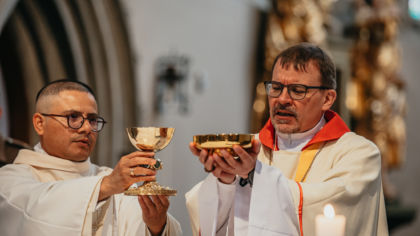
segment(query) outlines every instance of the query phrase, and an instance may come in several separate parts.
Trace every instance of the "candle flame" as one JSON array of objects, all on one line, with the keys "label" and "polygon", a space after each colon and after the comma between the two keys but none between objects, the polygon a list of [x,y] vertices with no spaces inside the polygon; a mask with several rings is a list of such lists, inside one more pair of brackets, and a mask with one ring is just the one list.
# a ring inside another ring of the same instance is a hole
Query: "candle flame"
[{"label": "candle flame", "polygon": [[333,219],[335,216],[335,214],[333,206],[331,204],[327,204],[326,206],[325,204],[324,211],[324,216],[330,219]]}]

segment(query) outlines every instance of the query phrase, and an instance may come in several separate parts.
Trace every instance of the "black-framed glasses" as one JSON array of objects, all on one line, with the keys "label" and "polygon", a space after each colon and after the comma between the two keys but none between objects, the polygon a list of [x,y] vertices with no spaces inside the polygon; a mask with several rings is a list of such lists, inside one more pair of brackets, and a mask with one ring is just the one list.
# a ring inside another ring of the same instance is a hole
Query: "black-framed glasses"
[{"label": "black-framed glasses", "polygon": [[275,81],[265,81],[264,83],[267,95],[274,98],[279,97],[282,93],[282,92],[285,86],[289,95],[293,100],[301,100],[305,98],[307,93],[308,89],[319,89],[324,90],[331,89],[331,88],[323,86],[309,86],[301,84],[291,84],[285,85],[279,82]]},{"label": "black-framed glasses", "polygon": [[89,115],[85,118],[81,113],[77,112],[74,112],[67,115],[50,114],[40,113],[41,115],[51,117],[63,117],[67,118],[67,123],[68,127],[74,129],[78,129],[82,127],[86,119],[89,123],[93,132],[97,132],[101,131],[104,126],[106,122],[103,118],[98,116],[94,114]]}]

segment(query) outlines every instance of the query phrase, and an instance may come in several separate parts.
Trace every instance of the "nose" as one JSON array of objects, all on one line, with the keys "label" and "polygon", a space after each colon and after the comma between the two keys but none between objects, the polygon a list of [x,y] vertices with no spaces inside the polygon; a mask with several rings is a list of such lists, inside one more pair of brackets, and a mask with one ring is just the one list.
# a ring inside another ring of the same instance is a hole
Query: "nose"
[{"label": "nose", "polygon": [[92,132],[92,128],[88,120],[86,119],[84,119],[84,121],[82,125],[78,130],[80,132],[85,132],[87,133]]},{"label": "nose", "polygon": [[284,87],[282,92],[281,93],[277,98],[277,99],[279,103],[284,105],[287,104],[291,104],[293,100],[290,96],[288,91],[287,87]]}]

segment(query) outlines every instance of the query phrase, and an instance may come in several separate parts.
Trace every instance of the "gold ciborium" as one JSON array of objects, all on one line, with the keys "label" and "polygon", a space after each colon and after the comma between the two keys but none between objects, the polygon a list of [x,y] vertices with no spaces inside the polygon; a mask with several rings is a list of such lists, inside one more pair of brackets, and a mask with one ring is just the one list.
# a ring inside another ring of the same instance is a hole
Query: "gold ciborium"
[{"label": "gold ciborium", "polygon": [[[174,128],[150,127],[134,127],[130,128],[127,128],[128,137],[133,146],[135,146],[138,150],[146,152],[157,152],[163,149],[168,145],[172,138],[174,133]],[[124,192],[127,195],[161,195],[172,196],[176,195],[177,191],[172,189],[168,187],[164,187],[155,181],[145,181],[141,186],[137,187],[131,187]],[[146,165],[140,165],[143,167],[151,169],[158,170],[162,169],[162,162],[158,159],[156,159],[156,164],[152,166]]]},{"label": "gold ciborium", "polygon": [[235,145],[240,145],[241,147],[246,149],[252,147],[252,141],[254,138],[254,134],[239,134],[233,133],[229,134],[225,134],[213,134],[197,135],[193,136],[193,141],[198,149],[206,149],[211,152],[215,152],[221,156],[220,149],[226,149],[232,156],[237,157],[237,154],[233,151],[232,146]]}]

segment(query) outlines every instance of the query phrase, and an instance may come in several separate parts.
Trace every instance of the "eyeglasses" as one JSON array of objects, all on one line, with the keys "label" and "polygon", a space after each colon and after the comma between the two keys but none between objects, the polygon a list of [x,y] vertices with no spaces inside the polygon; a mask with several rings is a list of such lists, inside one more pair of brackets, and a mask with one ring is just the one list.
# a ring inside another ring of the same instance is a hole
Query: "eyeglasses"
[{"label": "eyeglasses", "polygon": [[308,89],[320,89],[324,90],[331,89],[331,88],[323,86],[309,86],[301,84],[291,84],[285,85],[279,82],[275,81],[265,81],[264,83],[267,95],[274,98],[279,97],[282,93],[282,92],[285,86],[289,95],[293,100],[300,100],[304,99],[307,93]]},{"label": "eyeglasses", "polygon": [[67,118],[67,123],[68,127],[74,129],[78,129],[82,127],[86,119],[89,123],[93,132],[97,132],[101,131],[103,127],[106,122],[102,117],[99,117],[95,115],[89,115],[85,118],[82,114],[77,112],[73,112],[73,113],[66,115],[49,114],[41,113],[40,114],[44,116],[53,117],[63,117]]}]

